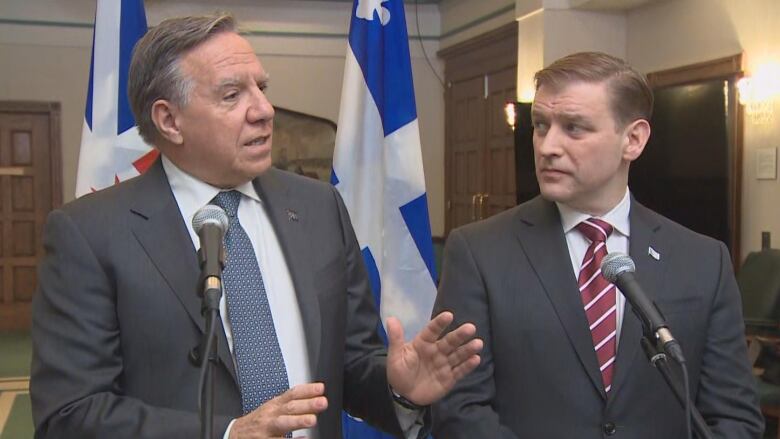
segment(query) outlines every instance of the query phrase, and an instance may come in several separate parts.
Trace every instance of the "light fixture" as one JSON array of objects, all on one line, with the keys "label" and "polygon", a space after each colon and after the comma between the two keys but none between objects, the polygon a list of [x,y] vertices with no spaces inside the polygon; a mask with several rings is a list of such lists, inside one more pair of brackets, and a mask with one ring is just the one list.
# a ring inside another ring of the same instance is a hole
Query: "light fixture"
[{"label": "light fixture", "polygon": [[754,123],[759,124],[769,123],[773,119],[774,109],[774,101],[780,94],[780,64],[776,62],[768,62],[758,66],[752,75],[746,76],[740,79],[737,83],[740,103],[745,106],[746,113]]},{"label": "light fixture", "polygon": [[514,132],[515,129],[516,114],[515,107],[515,102],[507,102],[504,107],[505,114],[507,123]]}]

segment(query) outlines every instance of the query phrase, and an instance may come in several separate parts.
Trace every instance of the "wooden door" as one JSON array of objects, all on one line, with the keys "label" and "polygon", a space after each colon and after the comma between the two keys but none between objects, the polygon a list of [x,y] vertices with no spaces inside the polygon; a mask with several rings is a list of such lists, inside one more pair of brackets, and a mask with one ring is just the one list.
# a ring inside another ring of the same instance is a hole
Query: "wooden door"
[{"label": "wooden door", "polygon": [[448,88],[445,97],[445,181],[446,199],[445,232],[473,221],[489,217],[516,204],[514,137],[504,114],[505,103],[516,101],[517,43],[517,23],[511,23],[498,29],[443,50],[437,54],[445,60],[445,76]]},{"label": "wooden door", "polygon": [[448,146],[448,163],[446,174],[458,177],[450,179],[448,215],[453,228],[477,220],[477,197],[484,189],[484,165],[483,142],[485,128],[482,122],[485,113],[484,90],[484,78],[480,76],[454,82],[450,89],[450,122],[447,126],[451,127]]},{"label": "wooden door", "polygon": [[35,103],[0,103],[0,330],[29,328],[31,300],[36,287],[37,263],[43,253],[42,242],[42,232],[46,216],[52,208],[61,204],[61,172],[59,142],[59,106],[55,104]]},{"label": "wooden door", "polygon": [[516,205],[515,154],[514,134],[506,120],[505,109],[505,103],[516,101],[516,67],[509,67],[487,75],[487,85],[488,95],[487,100],[485,146],[486,155],[485,178],[485,188],[479,204],[481,217],[486,218]]}]

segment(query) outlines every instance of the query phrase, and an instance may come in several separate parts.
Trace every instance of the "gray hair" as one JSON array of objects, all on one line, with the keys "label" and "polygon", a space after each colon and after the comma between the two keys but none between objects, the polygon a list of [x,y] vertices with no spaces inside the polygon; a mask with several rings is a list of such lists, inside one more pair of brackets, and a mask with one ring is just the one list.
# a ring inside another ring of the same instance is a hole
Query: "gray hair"
[{"label": "gray hair", "polygon": [[191,49],[201,44],[217,34],[224,32],[237,32],[235,18],[226,12],[212,15],[179,17],[168,19],[149,30],[135,45],[128,75],[128,93],[131,106],[141,136],[147,143],[152,144],[158,139],[158,132],[151,116],[152,105],[159,100],[164,99],[180,107],[186,106],[193,83],[180,69],[180,63],[183,55]]}]

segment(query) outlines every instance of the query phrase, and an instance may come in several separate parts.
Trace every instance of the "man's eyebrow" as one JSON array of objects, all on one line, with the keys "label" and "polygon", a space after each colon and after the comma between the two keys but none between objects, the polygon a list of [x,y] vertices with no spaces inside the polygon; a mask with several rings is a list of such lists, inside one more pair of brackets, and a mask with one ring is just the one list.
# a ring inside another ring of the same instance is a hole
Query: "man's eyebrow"
[{"label": "man's eyebrow", "polygon": [[568,122],[576,122],[581,123],[588,122],[590,119],[583,115],[578,113],[566,112],[561,112],[559,115],[560,117]]},{"label": "man's eyebrow", "polygon": [[534,107],[532,107],[531,114],[532,119],[536,119],[545,118],[547,117],[547,113]]},{"label": "man's eyebrow", "polygon": [[219,81],[216,87],[218,89],[222,89],[237,85],[241,82],[238,78],[234,77],[228,77],[230,78],[225,78]]}]

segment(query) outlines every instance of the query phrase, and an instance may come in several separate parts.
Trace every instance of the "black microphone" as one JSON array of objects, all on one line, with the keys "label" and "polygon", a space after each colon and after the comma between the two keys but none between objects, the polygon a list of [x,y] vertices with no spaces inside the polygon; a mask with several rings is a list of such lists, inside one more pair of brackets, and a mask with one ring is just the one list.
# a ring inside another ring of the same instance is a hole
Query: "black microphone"
[{"label": "black microphone", "polygon": [[648,298],[635,278],[634,273],[636,269],[634,261],[626,254],[615,252],[607,255],[603,260],[601,266],[602,273],[605,278],[618,287],[642,323],[646,334],[653,334],[665,352],[681,364],[686,362],[678,342],[674,339],[662,314],[654,302]]},{"label": "black microphone", "polygon": [[221,278],[225,258],[223,240],[229,225],[228,217],[224,210],[218,206],[209,204],[198,210],[194,215],[192,221],[193,230],[198,234],[200,241],[200,248],[198,252],[199,265],[201,269],[200,285],[202,286],[202,294],[206,294],[210,290],[215,289],[221,293]]}]

